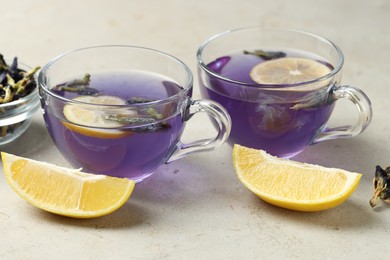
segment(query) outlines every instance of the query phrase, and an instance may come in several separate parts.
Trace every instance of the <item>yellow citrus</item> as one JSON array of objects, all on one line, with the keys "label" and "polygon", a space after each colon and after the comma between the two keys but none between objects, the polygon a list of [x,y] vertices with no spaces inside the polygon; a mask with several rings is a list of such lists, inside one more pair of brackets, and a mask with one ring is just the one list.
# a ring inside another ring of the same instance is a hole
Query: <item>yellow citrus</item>
[{"label": "yellow citrus", "polygon": [[118,178],[101,175],[97,175],[84,173],[78,170],[61,167],[55,165],[21,157],[2,152],[1,154],[4,167],[4,173],[9,184],[17,194],[31,204],[39,208],[56,214],[78,218],[90,218],[102,216],[113,212],[119,208],[127,201],[131,194],[135,185],[134,181],[124,178]]},{"label": "yellow citrus", "polygon": [[[109,109],[106,105],[111,105],[115,106],[120,105],[125,105],[126,101],[118,97],[101,95],[99,96],[78,96],[72,100],[83,103],[68,104],[64,106],[63,112],[65,117],[69,122],[63,122],[64,126],[71,130],[84,135],[102,138],[120,138],[131,134],[131,132],[118,129],[117,128],[123,127],[123,124],[115,120],[106,119]],[[102,105],[102,109],[97,109],[96,106],[92,106],[87,104]],[[122,111],[125,113],[131,113],[128,111]]]},{"label": "yellow citrus", "polygon": [[251,78],[256,82],[260,84],[290,84],[301,83],[311,81],[322,77],[330,73],[330,68],[324,64],[312,59],[302,58],[295,58],[290,57],[286,58],[281,58],[262,62],[253,67],[250,73]]},{"label": "yellow citrus", "polygon": [[240,181],[251,191],[265,201],[274,205],[299,211],[316,211],[328,209],[337,206],[346,200],[353,192],[357,187],[361,178],[361,174],[334,168],[328,168],[311,164],[302,163],[286,159],[279,158],[269,155],[265,151],[253,149],[238,145],[234,145],[233,152],[233,162],[236,173]]}]

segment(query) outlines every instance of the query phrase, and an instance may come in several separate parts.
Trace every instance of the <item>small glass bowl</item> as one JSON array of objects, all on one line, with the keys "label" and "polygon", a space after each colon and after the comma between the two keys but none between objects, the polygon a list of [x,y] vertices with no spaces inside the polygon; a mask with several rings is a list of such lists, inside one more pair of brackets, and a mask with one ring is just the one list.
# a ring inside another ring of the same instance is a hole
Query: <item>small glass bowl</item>
[{"label": "small glass bowl", "polygon": [[[17,138],[25,132],[29,126],[32,120],[32,116],[36,111],[39,107],[38,85],[30,94],[24,97],[14,101],[8,103],[0,104],[0,146],[11,142]],[[18,67],[26,71],[30,71],[30,67],[20,63]]]}]

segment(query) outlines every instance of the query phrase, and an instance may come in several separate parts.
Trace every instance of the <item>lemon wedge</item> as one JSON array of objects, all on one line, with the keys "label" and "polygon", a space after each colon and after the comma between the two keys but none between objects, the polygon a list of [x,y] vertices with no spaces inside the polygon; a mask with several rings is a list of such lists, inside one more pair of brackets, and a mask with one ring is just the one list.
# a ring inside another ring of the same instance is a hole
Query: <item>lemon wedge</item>
[{"label": "lemon wedge", "polygon": [[329,67],[322,63],[315,60],[304,58],[299,58],[287,57],[285,58],[280,58],[259,63],[251,69],[250,74],[250,78],[257,83],[262,84],[293,84],[306,82],[314,80],[322,77],[326,75],[331,71]]},{"label": "lemon wedge", "polygon": [[354,191],[357,187],[361,178],[361,174],[334,168],[328,168],[316,165],[302,163],[286,159],[279,158],[269,155],[265,151],[253,149],[235,144],[233,150],[233,163],[238,178],[247,188],[268,203],[285,208],[300,211],[318,211],[328,209],[336,206],[344,202]]},{"label": "lemon wedge", "polygon": [[[63,122],[64,126],[71,130],[84,135],[102,138],[120,138],[131,134],[131,132],[117,129],[125,125],[115,120],[108,120],[106,117],[108,112],[103,110],[104,105],[106,111],[107,110],[106,106],[111,105],[115,106],[120,105],[125,105],[126,103],[125,99],[113,96],[102,95],[98,96],[78,96],[72,100],[84,103],[70,103],[64,106],[63,111],[64,116],[70,122]],[[103,105],[102,110],[97,109],[88,104],[99,105]],[[123,111],[129,113],[131,111]]]},{"label": "lemon wedge", "polygon": [[135,182],[126,178],[119,178],[102,175],[97,175],[84,173],[78,170],[70,169],[46,163],[25,158],[2,152],[1,154],[4,166],[4,173],[9,184],[17,194],[31,204],[46,211],[61,215],[78,218],[92,218],[110,214],[122,206],[127,201],[131,194],[135,185]]}]

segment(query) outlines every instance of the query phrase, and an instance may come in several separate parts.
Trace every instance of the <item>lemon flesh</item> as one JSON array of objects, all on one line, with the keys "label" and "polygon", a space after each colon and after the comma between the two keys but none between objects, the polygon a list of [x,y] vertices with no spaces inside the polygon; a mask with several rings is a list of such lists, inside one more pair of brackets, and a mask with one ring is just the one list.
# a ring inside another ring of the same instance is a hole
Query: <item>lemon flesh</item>
[{"label": "lemon flesh", "polygon": [[[106,106],[113,105],[111,106],[126,105],[126,101],[120,97],[100,95],[102,96],[79,96],[73,99],[73,101],[82,102],[82,104],[78,103],[70,103],[64,106],[63,111],[64,116],[70,122],[63,122],[64,126],[71,130],[84,135],[102,138],[119,138],[127,136],[132,132],[116,129],[124,126],[124,124],[114,120],[109,120],[106,118],[109,108]],[[123,111],[123,114],[133,115],[129,111]],[[102,105],[102,109],[97,109],[96,105]],[[117,113],[118,108],[113,108],[113,112]],[[87,104],[92,104],[92,106]]]},{"label": "lemon flesh", "polygon": [[262,62],[253,67],[250,72],[250,76],[255,83],[264,84],[295,84],[299,83],[308,82],[325,76],[331,72],[330,68],[324,64],[315,60],[304,58],[296,58],[288,57],[286,58],[280,58],[272,60]]},{"label": "lemon flesh", "polygon": [[135,182],[126,178],[118,178],[101,175],[97,175],[84,173],[78,170],[70,169],[1,152],[4,168],[4,173],[9,184],[17,194],[31,204],[46,211],[61,215],[78,218],[90,218],[97,217],[109,214],[121,207],[129,198],[135,185]]},{"label": "lemon flesh", "polygon": [[299,211],[318,211],[328,209],[336,206],[344,202],[354,191],[357,187],[361,178],[361,174],[334,168],[328,168],[316,165],[302,163],[286,159],[279,158],[269,155],[265,151],[253,149],[235,144],[233,150],[233,163],[238,178],[247,188],[268,203],[281,207]]}]

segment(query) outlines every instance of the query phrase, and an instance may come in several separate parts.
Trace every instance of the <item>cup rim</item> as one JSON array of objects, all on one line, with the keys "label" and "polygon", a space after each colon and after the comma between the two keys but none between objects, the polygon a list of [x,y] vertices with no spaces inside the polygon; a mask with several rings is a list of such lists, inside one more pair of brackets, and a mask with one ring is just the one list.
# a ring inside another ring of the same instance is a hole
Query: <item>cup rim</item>
[{"label": "cup rim", "polygon": [[[249,27],[242,27],[229,30],[216,34],[210,37],[205,41],[201,44],[197,51],[197,62],[199,67],[206,72],[214,77],[219,79],[233,84],[237,84],[242,86],[259,88],[270,89],[287,89],[299,86],[309,85],[314,83],[328,80],[338,73],[342,69],[344,62],[344,56],[340,48],[334,43],[330,40],[317,34],[302,30],[298,29],[288,28],[266,27],[251,26]],[[204,63],[202,58],[203,52],[208,45],[212,42],[220,38],[233,33],[244,31],[248,31],[251,30],[255,30],[263,32],[270,31],[290,32],[297,33],[315,38],[324,42],[328,44],[334,48],[338,54],[339,60],[332,70],[327,74],[319,78],[314,79],[309,81],[301,82],[290,84],[270,84],[250,83],[237,80],[231,79],[220,74],[208,68],[207,64]]]},{"label": "cup rim", "polygon": [[[94,46],[82,47],[65,52],[57,56],[52,59],[41,68],[37,77],[37,86],[51,96],[62,101],[62,102],[87,105],[93,107],[99,107],[122,108],[135,107],[150,106],[154,106],[171,102],[175,100],[188,93],[191,89],[193,85],[193,75],[189,67],[182,61],[174,56],[162,51],[157,50],[152,48],[144,47],[133,45],[96,45]],[[75,53],[93,49],[101,49],[104,48],[128,48],[141,50],[155,53],[166,57],[176,62],[182,66],[187,76],[187,82],[184,84],[180,84],[181,88],[179,92],[166,98],[151,101],[142,103],[119,105],[113,105],[95,104],[66,98],[57,94],[50,89],[43,83],[45,76],[44,75],[49,68],[58,61],[65,57]]]}]

